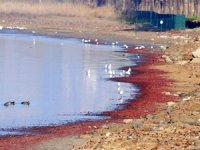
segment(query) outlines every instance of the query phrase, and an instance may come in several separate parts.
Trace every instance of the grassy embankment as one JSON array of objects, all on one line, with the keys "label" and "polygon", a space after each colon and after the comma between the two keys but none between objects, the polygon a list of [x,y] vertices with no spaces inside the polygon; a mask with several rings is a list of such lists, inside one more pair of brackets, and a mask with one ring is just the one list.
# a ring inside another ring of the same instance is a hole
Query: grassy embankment
[{"label": "grassy embankment", "polygon": [[92,18],[111,19],[117,19],[117,15],[115,10],[113,6],[108,5],[103,7],[97,7],[80,4],[75,4],[68,2],[58,3],[52,2],[36,3],[25,1],[7,0],[9,1],[1,0],[0,1],[0,13],[8,14],[35,15],[53,15],[58,16],[77,17]]}]

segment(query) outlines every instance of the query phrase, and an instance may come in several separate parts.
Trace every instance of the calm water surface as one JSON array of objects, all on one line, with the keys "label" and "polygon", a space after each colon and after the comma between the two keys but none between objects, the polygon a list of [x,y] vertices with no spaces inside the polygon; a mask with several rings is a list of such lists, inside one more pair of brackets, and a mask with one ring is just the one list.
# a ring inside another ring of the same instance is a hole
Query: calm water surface
[{"label": "calm water surface", "polygon": [[[126,102],[127,99],[135,97],[139,90],[135,85],[125,83],[121,83],[120,87],[124,92],[122,96],[120,96],[117,83],[109,80],[110,76],[107,69],[105,69],[105,64],[112,64],[112,70],[117,74],[117,69],[124,66],[134,65],[141,61],[138,56],[131,54],[122,55],[126,54],[118,51],[124,51],[119,47],[113,47],[110,45],[90,45],[82,43],[79,39],[62,39],[40,36],[13,34],[0,34],[0,134],[17,134],[8,130],[37,126],[56,125],[82,120],[95,119],[100,119],[102,118],[92,115],[84,115],[90,112],[94,114],[117,108],[118,104]],[[17,105],[6,107],[3,105],[7,101],[15,101]],[[30,106],[24,106],[19,103],[25,100],[30,100]]]}]

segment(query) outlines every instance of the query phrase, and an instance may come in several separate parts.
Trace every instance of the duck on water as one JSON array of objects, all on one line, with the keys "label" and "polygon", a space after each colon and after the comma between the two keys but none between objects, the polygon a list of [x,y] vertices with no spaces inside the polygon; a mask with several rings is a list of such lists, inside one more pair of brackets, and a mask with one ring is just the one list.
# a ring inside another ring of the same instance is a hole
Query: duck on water
[{"label": "duck on water", "polygon": [[[5,107],[12,106],[16,104],[15,101],[8,101],[4,103],[4,105]],[[30,101],[23,101],[19,104],[26,105],[30,105]]]},{"label": "duck on water", "polygon": [[15,102],[13,101],[7,101],[9,102],[5,102],[4,105],[4,106],[15,105]]}]

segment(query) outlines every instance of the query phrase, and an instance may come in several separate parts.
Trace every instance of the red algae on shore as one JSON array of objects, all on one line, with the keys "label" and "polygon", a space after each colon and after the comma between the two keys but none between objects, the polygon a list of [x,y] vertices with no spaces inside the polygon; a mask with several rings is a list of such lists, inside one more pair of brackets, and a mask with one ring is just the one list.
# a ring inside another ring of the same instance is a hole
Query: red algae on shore
[{"label": "red algae on shore", "polygon": [[129,76],[131,77],[115,78],[115,81],[132,83],[138,85],[140,89],[142,94],[138,96],[138,98],[134,100],[130,100],[127,104],[124,105],[123,109],[106,112],[101,115],[106,115],[111,117],[111,120],[81,122],[81,123],[67,125],[51,127],[37,128],[31,130],[39,134],[31,135],[24,135],[8,137],[0,137],[0,150],[11,150],[24,149],[30,146],[43,141],[55,138],[73,135],[79,135],[84,134],[94,129],[93,127],[97,128],[101,125],[110,122],[110,121],[115,122],[120,119],[129,118],[135,118],[143,116],[150,114],[154,112],[158,109],[156,104],[169,101],[169,96],[168,98],[161,92],[166,90],[168,83],[169,85],[172,81],[163,78],[160,76],[166,72],[150,68],[154,65],[161,64],[157,61],[161,54],[149,53],[148,49],[144,49],[136,52],[134,48],[129,48],[128,51],[130,53],[140,53],[144,55],[148,60],[144,64],[135,67],[131,67],[134,71],[139,73]]},{"label": "red algae on shore", "polygon": [[30,129],[31,131],[32,132],[37,134],[26,135],[10,136],[0,137],[0,150],[19,150],[24,149],[33,145],[40,142],[51,139],[60,137],[78,135],[85,134],[93,130],[94,130],[94,125],[96,129],[97,128],[102,124],[106,122],[98,121],[90,121],[86,122],[82,122],[74,124],[70,124],[61,126],[43,127],[41,127]]},{"label": "red algae on shore", "polygon": [[116,78],[113,80],[120,82],[126,82],[136,84],[140,88],[141,92],[141,94],[134,100],[130,100],[128,104],[126,104],[122,110],[117,110],[103,113],[106,115],[110,116],[114,119],[121,119],[130,118],[143,117],[154,112],[158,109],[157,104],[165,102],[170,101],[169,97],[166,97],[163,93],[167,88],[168,85],[174,81],[167,79],[166,79],[161,76],[162,74],[166,74],[166,72],[152,68],[153,65],[161,65],[161,62],[158,61],[159,57],[160,59],[161,54],[157,53],[149,53],[148,49],[143,49],[139,51],[134,49],[134,47],[128,49],[128,53],[140,53],[145,56],[148,60],[141,65],[137,66],[131,67],[132,70],[137,73],[133,75],[128,77]]}]

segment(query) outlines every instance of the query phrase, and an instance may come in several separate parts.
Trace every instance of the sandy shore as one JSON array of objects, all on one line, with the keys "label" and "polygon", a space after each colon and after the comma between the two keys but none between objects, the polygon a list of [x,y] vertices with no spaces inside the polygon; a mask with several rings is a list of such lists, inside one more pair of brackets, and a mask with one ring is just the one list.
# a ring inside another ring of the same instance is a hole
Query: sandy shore
[{"label": "sandy shore", "polygon": [[[93,39],[97,38],[103,41],[119,41],[122,43],[127,43],[140,42],[164,45],[160,50],[150,50],[144,49],[139,52],[145,55],[149,58],[149,62],[140,67],[132,68],[141,73],[129,78],[115,79],[122,81],[140,84],[143,94],[138,100],[127,105],[124,110],[110,112],[106,113],[114,119],[101,122],[91,122],[81,123],[77,125],[72,125],[57,127],[51,127],[44,129],[33,129],[42,134],[36,135],[30,135],[0,138],[0,149],[22,149],[39,150],[52,149],[57,150],[65,148],[72,149],[153,149],[178,149],[200,149],[200,74],[199,61],[192,56],[192,52],[200,47],[200,40],[199,31],[190,30],[182,31],[172,31],[163,33],[145,32],[136,32],[132,30],[133,26],[114,21],[107,21],[99,19],[95,20],[82,20],[79,18],[64,18],[61,16],[55,17],[47,16],[30,16],[23,16],[0,14],[0,26],[22,26],[37,33],[69,37],[89,38]],[[136,52],[135,48],[130,48],[128,52]]]}]

